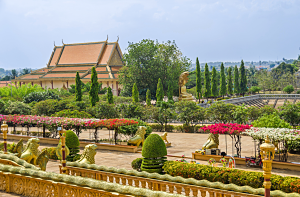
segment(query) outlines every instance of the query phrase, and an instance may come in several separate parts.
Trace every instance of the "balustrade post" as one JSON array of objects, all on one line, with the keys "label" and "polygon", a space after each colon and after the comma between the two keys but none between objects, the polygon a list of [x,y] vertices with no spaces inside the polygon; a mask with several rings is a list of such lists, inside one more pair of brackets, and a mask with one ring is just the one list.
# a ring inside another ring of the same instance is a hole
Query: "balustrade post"
[{"label": "balustrade post", "polygon": [[188,196],[190,195],[190,187],[186,187],[184,188],[185,192],[185,195]]},{"label": "balustrade post", "polygon": [[173,195],[174,191],[174,185],[169,185],[169,189],[170,193],[172,193]]},{"label": "balustrade post", "polygon": [[7,154],[7,140],[8,126],[6,123],[6,121],[3,121],[3,124],[1,126],[1,130],[3,134],[4,148],[4,154]]},{"label": "balustrade post", "polygon": [[120,177],[115,177],[115,181],[118,185],[120,182]]},{"label": "balustrade post", "polygon": [[146,188],[146,181],[141,181],[141,184],[142,188]]},{"label": "balustrade post", "polygon": [[193,196],[197,197],[198,195],[198,189],[194,188],[192,190]]},{"label": "balustrade post", "polygon": [[122,185],[126,185],[126,178],[121,178],[121,183]]},{"label": "balustrade post", "polygon": [[181,196],[182,191],[182,187],[180,186],[175,186],[176,188],[177,194],[180,194]]},{"label": "balustrade post", "polygon": [[161,191],[166,192],[166,184],[161,184]]},{"label": "balustrade post", "polygon": [[131,186],[132,186],[132,179],[127,179],[128,181],[128,185]]}]

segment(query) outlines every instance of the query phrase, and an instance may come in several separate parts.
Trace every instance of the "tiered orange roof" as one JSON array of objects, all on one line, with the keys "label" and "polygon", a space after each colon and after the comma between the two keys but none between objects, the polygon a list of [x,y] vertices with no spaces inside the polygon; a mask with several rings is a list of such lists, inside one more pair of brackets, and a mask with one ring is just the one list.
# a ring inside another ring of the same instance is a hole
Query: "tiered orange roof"
[{"label": "tiered orange roof", "polygon": [[122,58],[122,53],[120,48],[118,42],[113,42],[109,43],[106,41],[102,42],[83,43],[71,44],[63,44],[63,46],[55,46],[48,62],[47,67],[34,71],[29,74],[18,77],[13,81],[37,81],[52,80],[71,79],[75,79],[76,74],[77,70],[84,81],[90,80],[91,76],[91,69],[93,66],[96,67],[96,71],[99,79],[115,80],[119,77],[117,73],[123,65]]}]

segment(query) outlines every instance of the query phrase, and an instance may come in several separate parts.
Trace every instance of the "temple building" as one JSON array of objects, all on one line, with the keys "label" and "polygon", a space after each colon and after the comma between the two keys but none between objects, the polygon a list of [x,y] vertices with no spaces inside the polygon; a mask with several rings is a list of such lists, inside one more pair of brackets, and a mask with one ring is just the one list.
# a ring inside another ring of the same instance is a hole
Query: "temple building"
[{"label": "temple building", "polygon": [[95,67],[98,75],[98,79],[99,83],[102,83],[102,88],[107,87],[111,87],[114,95],[119,95],[121,87],[118,83],[118,71],[124,64],[122,61],[122,52],[118,43],[119,42],[110,42],[105,41],[101,42],[82,43],[70,44],[63,44],[63,46],[55,46],[46,67],[33,71],[29,74],[21,76],[11,81],[15,82],[15,85],[28,84],[28,83],[41,85],[44,88],[70,88],[70,85],[75,84],[76,71],[79,72],[82,82],[86,83],[91,80],[91,71],[92,67]]}]

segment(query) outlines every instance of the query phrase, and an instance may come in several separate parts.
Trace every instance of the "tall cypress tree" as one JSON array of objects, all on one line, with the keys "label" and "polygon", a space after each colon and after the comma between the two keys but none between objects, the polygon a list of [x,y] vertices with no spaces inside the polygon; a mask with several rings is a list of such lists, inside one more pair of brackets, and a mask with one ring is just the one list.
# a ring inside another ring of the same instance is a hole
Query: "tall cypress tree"
[{"label": "tall cypress tree", "polygon": [[91,87],[89,92],[89,96],[90,102],[92,106],[95,106],[96,102],[100,101],[99,100],[98,92],[99,88],[98,77],[97,78],[97,73],[94,66],[93,68],[92,66],[91,75]]},{"label": "tall cypress tree", "polygon": [[156,94],[157,102],[159,102],[163,101],[164,94],[163,90],[163,86],[160,77],[158,80]]},{"label": "tall cypress tree", "polygon": [[199,103],[200,103],[201,95],[202,86],[201,81],[201,75],[200,64],[197,56],[196,63],[196,89],[197,95],[199,99]]},{"label": "tall cypress tree", "polygon": [[111,87],[108,87],[107,92],[107,101],[109,104],[113,104],[114,103],[113,99],[113,95]]},{"label": "tall cypress tree", "polygon": [[236,94],[240,93],[240,89],[238,88],[240,88],[239,83],[239,74],[237,65],[235,65],[234,72],[234,93]]},{"label": "tall cypress tree", "polygon": [[211,95],[211,88],[210,83],[211,83],[210,79],[210,75],[207,63],[205,64],[204,79],[204,92],[203,96],[206,98],[210,97]]},{"label": "tall cypress tree", "polygon": [[76,101],[82,101],[82,89],[81,91],[82,87],[82,82],[79,75],[79,72],[76,73],[75,84],[75,89]]},{"label": "tall cypress tree", "polygon": [[217,97],[218,96],[217,81],[216,76],[217,78],[216,74],[217,75],[215,67],[213,67],[212,71],[211,86],[212,86],[211,89],[211,93],[213,97]]},{"label": "tall cypress tree", "polygon": [[138,101],[139,103],[139,94],[138,89],[136,83],[134,83],[132,90],[132,96],[133,102],[137,103]]},{"label": "tall cypress tree", "polygon": [[227,71],[228,72],[227,79],[227,92],[230,96],[231,95],[233,94],[233,90],[232,77],[232,69],[230,66]]},{"label": "tall cypress tree", "polygon": [[247,91],[247,80],[245,70],[244,64],[243,60],[241,60],[240,73],[240,93],[244,94],[243,95],[244,97],[244,95]]},{"label": "tall cypress tree", "polygon": [[171,82],[170,84],[169,82],[167,94],[168,98],[168,102],[174,102],[173,97],[173,90]]},{"label": "tall cypress tree", "polygon": [[151,104],[151,93],[149,89],[148,89],[146,93],[146,102],[147,106],[150,106]]},{"label": "tall cypress tree", "polygon": [[224,99],[224,95],[226,94],[226,83],[225,74],[223,62],[221,64],[220,82],[220,88],[219,93]]}]

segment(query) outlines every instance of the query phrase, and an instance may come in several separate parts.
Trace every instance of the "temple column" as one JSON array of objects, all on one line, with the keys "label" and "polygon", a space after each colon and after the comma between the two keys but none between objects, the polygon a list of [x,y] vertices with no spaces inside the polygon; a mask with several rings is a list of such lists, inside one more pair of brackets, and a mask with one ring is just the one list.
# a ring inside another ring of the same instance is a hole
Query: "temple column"
[{"label": "temple column", "polygon": [[116,82],[116,86],[117,96],[119,96],[119,93],[118,82]]}]

